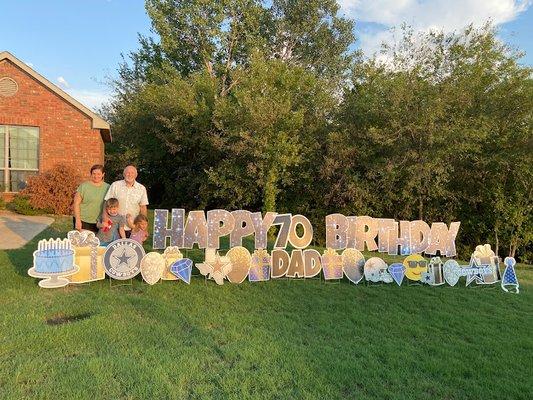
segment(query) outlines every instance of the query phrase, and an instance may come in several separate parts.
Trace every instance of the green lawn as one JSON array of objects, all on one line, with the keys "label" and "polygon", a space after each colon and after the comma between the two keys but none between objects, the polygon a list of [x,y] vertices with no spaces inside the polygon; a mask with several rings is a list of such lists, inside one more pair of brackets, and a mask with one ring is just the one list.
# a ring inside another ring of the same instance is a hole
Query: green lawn
[{"label": "green lawn", "polygon": [[168,281],[151,287],[136,278],[131,286],[113,287],[106,281],[54,290],[40,289],[26,273],[32,262],[32,253],[39,239],[65,235],[71,219],[58,218],[55,223],[22,249],[0,252],[0,399],[171,399],[254,398],[351,399],[420,398],[443,399],[532,399],[533,392],[533,268],[521,265],[517,270],[521,286],[520,295],[505,294],[499,286],[464,288],[464,279],[455,287],[398,286],[394,284],[370,287],[348,283],[326,284],[318,280],[277,280],[261,283],[220,286],[196,276],[190,285]]}]

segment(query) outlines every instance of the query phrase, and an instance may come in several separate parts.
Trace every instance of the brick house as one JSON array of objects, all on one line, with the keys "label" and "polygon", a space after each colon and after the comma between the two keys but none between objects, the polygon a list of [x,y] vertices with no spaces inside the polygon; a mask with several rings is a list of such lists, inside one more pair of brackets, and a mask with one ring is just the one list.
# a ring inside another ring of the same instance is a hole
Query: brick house
[{"label": "brick house", "polygon": [[9,201],[13,195],[25,186],[27,177],[47,170],[60,163],[70,166],[82,177],[88,177],[90,166],[104,163],[104,143],[111,141],[110,127],[107,122],[28,66],[8,52],[0,52],[0,196]]}]

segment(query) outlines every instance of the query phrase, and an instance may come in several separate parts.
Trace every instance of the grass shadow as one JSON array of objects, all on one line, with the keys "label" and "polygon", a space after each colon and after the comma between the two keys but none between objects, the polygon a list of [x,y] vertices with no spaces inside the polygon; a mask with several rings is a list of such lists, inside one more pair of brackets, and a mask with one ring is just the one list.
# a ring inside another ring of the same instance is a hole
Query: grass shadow
[{"label": "grass shadow", "polygon": [[56,316],[46,319],[45,323],[50,326],[61,325],[67,323],[76,322],[88,319],[97,313],[91,312],[86,312],[72,315],[66,315],[62,313],[56,315]]}]

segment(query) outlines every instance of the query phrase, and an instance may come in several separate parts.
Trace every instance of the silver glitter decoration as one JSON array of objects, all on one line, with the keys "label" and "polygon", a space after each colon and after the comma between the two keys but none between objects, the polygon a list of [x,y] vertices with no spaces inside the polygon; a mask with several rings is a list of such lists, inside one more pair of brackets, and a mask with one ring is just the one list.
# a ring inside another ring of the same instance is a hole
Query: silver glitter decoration
[{"label": "silver glitter decoration", "polygon": [[426,254],[435,255],[439,252],[446,257],[452,257],[456,255],[455,239],[459,230],[460,222],[451,222],[449,229],[444,222],[438,222],[431,225],[429,244],[425,252]]},{"label": "silver glitter decoration", "polygon": [[429,244],[430,233],[430,229],[429,225],[425,222],[421,220],[410,221],[411,248],[411,254],[420,254],[426,251]]},{"label": "silver glitter decoration", "polygon": [[267,248],[267,235],[268,231],[272,225],[277,214],[274,212],[267,212],[263,219],[260,212],[255,212],[251,214],[252,222],[254,226],[255,236],[255,248],[259,249],[259,248],[263,249]]},{"label": "silver glitter decoration", "polygon": [[228,235],[233,231],[235,224],[235,220],[233,215],[228,211],[221,209],[217,209],[215,210],[211,210],[207,212],[207,230],[208,234],[207,243],[207,247],[216,249],[220,248],[220,237]]},{"label": "silver glitter decoration", "polygon": [[170,237],[170,246],[184,247],[184,223],[185,209],[172,209],[172,214],[170,226],[171,227],[167,228],[168,222],[168,210],[162,209],[156,209],[154,212],[153,246],[154,249],[162,249],[166,248],[166,239]]},{"label": "silver glitter decoration", "polygon": [[273,248],[286,248],[287,246],[292,216],[291,214],[277,214],[272,224],[273,225],[280,225],[280,227],[276,241]]},{"label": "silver glitter decoration", "polygon": [[187,217],[187,221],[185,227],[184,243],[183,248],[192,249],[195,243],[197,243],[199,248],[203,249],[207,247],[207,242],[208,234],[207,223],[204,211],[190,211]]},{"label": "silver glitter decoration", "polygon": [[242,246],[242,238],[250,235],[254,233],[254,225],[252,219],[252,212],[245,210],[237,210],[231,212],[234,218],[234,228],[230,234],[230,247]]},{"label": "silver glitter decoration", "polygon": [[[347,247],[347,242],[348,220],[343,214],[338,213],[332,214],[326,216],[325,220],[326,226],[326,248],[331,248],[335,250],[339,250],[343,249]],[[355,247],[355,241],[354,239],[353,247]]]},{"label": "silver glitter decoration", "polygon": [[98,251],[98,247],[100,244],[100,242],[93,232],[89,231],[80,231],[75,230],[68,232],[67,237],[71,242],[72,246],[79,247],[90,247],[90,276],[92,280],[97,279],[97,271]]}]

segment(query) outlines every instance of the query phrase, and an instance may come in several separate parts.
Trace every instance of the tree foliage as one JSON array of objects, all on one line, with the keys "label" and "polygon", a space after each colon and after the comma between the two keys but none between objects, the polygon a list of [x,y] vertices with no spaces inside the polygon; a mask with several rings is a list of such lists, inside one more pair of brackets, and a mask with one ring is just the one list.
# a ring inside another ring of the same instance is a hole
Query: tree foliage
[{"label": "tree foliage", "polygon": [[[331,134],[328,151],[330,159],[340,147],[342,160],[324,165],[323,177],[332,182],[344,181],[349,190],[328,199],[331,208],[342,208],[355,213],[367,211],[400,219],[451,220],[463,220],[461,240],[471,246],[475,243],[503,241],[512,255],[518,242],[524,247],[531,243],[532,219],[532,152],[531,115],[533,96],[531,89],[530,69],[517,64],[519,55],[497,40],[494,29],[489,24],[481,29],[467,28],[459,34],[432,33],[416,35],[404,26],[402,41],[391,46],[385,46],[380,56],[358,64],[354,70],[351,87],[347,89],[337,119],[339,132]],[[363,183],[367,190],[357,188]]]},{"label": "tree foliage", "polygon": [[147,0],[146,7],[153,24],[154,38],[140,37],[140,48],[120,66],[115,99],[106,113],[113,126],[114,142],[108,148],[108,166],[118,171],[129,161],[138,164],[142,181],[149,187],[152,203],[189,209],[222,207],[301,213],[311,217],[320,240],[324,216],[333,212],[404,219],[463,221],[458,242],[465,257],[475,245],[487,242],[497,245],[502,255],[516,254],[524,260],[532,260],[533,225],[532,194],[533,172],[531,118],[533,95],[530,68],[519,65],[520,54],[498,40],[492,25],[476,29],[471,26],[452,34],[415,32],[403,26],[400,41],[384,45],[382,53],[366,59],[351,50],[353,22],[339,16],[337,1],[274,0],[270,3],[252,0]]},{"label": "tree foliage", "polygon": [[258,53],[265,59],[278,59],[291,65],[302,67],[339,84],[353,57],[348,49],[354,39],[352,21],[338,16],[339,7],[335,0],[275,0],[271,2],[256,0],[146,0],[146,8],[152,22],[152,30],[160,40],[141,36],[139,50],[130,55],[132,63],[123,63],[119,71],[121,79],[116,84],[121,94],[129,94],[139,83],[161,79],[160,69],[173,69],[183,77],[203,71],[220,81],[220,95],[226,95],[237,82],[230,77],[233,70],[248,66],[253,55]]}]

